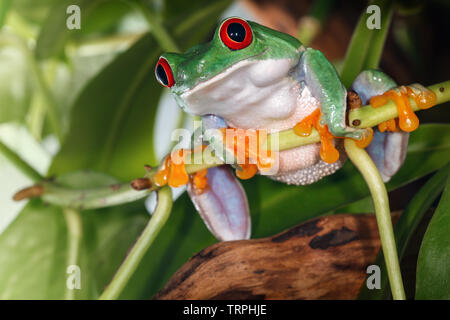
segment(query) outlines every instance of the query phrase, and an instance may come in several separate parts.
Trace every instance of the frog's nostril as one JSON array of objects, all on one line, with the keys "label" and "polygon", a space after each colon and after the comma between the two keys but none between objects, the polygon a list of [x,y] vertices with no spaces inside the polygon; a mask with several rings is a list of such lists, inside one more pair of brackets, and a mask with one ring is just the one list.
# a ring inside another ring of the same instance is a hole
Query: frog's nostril
[{"label": "frog's nostril", "polygon": [[158,81],[159,82],[164,86],[169,88],[173,86],[174,84],[174,80],[172,71],[170,66],[165,58],[161,57],[156,65],[155,70],[155,74]]}]

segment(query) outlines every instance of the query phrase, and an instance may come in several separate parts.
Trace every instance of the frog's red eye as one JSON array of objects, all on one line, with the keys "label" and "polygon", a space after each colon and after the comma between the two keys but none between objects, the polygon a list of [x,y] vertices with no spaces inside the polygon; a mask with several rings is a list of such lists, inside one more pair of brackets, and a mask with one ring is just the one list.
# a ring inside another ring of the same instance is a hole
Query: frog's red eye
[{"label": "frog's red eye", "polygon": [[233,50],[239,50],[244,48],[248,46],[252,41],[252,31],[249,25],[245,20],[238,18],[231,18],[222,23],[220,30],[220,37],[223,43],[229,48]]},{"label": "frog's red eye", "polygon": [[156,65],[155,70],[155,74],[158,81],[160,83],[164,86],[169,88],[173,86],[174,84],[174,79],[172,71],[170,66],[165,58],[161,57]]}]

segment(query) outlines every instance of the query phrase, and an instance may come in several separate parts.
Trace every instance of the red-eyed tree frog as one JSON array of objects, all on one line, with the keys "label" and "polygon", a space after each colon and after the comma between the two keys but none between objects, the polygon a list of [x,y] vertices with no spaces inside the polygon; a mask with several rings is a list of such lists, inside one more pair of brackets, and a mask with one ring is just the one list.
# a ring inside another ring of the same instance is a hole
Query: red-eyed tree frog
[{"label": "red-eyed tree frog", "polygon": [[[351,138],[359,142],[371,138],[372,129],[356,129],[346,124],[347,92],[333,66],[320,51],[306,47],[294,37],[233,16],[220,23],[211,42],[193,47],[184,53],[166,53],[161,56],[155,68],[156,79],[164,86],[169,88],[177,103],[185,112],[202,117],[206,128],[235,128],[265,130],[270,133],[293,128],[300,134],[307,135],[312,125],[318,129],[322,142],[279,152],[278,171],[270,177],[281,182],[298,185],[310,184],[338,170],[345,160],[342,147],[342,140],[333,137]],[[177,176],[176,172],[183,174],[181,167],[171,167],[167,159],[157,175],[160,184],[176,185],[187,183],[188,191],[193,202],[209,229],[220,240],[249,239],[251,227],[247,200],[244,190],[227,165],[223,165],[195,175],[189,179]],[[408,136],[405,132],[380,132],[375,129],[375,137],[368,150],[386,182],[398,170],[405,158]],[[357,92],[364,104],[371,98],[395,87],[393,80],[379,70],[369,70],[360,74],[354,82],[352,89]],[[206,178],[208,187],[204,189]]]}]

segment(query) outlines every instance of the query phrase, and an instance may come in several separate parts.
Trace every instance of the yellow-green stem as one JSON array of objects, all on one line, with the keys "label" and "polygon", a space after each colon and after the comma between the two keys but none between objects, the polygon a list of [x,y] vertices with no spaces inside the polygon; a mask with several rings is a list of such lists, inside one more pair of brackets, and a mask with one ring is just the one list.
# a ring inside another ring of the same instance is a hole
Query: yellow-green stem
[{"label": "yellow-green stem", "polygon": [[[67,236],[68,244],[67,257],[66,268],[73,265],[77,266],[79,257],[80,246],[82,235],[82,223],[81,216],[80,212],[66,207],[63,211],[66,222],[67,228]],[[76,289],[66,286],[65,295],[65,300],[71,300],[75,299],[75,295]]]},{"label": "yellow-green stem", "polygon": [[344,143],[346,152],[352,162],[360,172],[364,178],[369,188],[374,204],[376,217],[384,256],[391,288],[393,298],[396,300],[405,300],[405,294],[404,290],[395,240],[391,218],[387,191],[380,175],[375,165],[365,150],[357,147],[355,141],[346,138]]},{"label": "yellow-green stem", "polygon": [[[351,110],[349,113],[349,123],[358,128],[362,128],[373,127],[385,121],[398,117],[397,107],[391,99],[386,104],[378,108],[374,108],[368,105],[358,109]],[[436,105],[450,101],[450,81],[446,81],[444,82],[429,86],[428,89],[436,94]],[[415,101],[410,98],[409,101],[411,106],[414,111],[420,111]]]},{"label": "yellow-green stem", "polygon": [[[149,189],[145,190],[137,191],[131,188],[129,183],[95,189],[81,190],[68,189],[50,182],[42,182],[41,184],[45,189],[43,197],[46,202],[62,206],[76,208],[91,209],[110,206],[133,201],[144,198],[148,193],[158,189],[158,186],[152,185]],[[384,106],[377,108],[373,108],[369,105],[349,112],[349,118],[353,120],[358,119],[364,124],[357,127],[364,127],[374,126],[384,121],[398,117],[396,105],[390,99]],[[265,145],[261,145],[262,149],[271,147],[271,139],[278,139],[278,150],[281,151],[309,144],[321,142],[318,132],[313,128],[312,133],[307,137],[303,137],[296,135],[293,129],[285,130],[275,134],[279,137],[273,135],[268,135]],[[189,175],[200,170],[210,168],[224,163],[218,158],[216,158],[208,149],[204,149],[202,157],[202,163],[198,164],[186,164],[186,170]],[[441,104],[450,101],[450,80],[427,87],[436,94],[437,98],[436,104]],[[419,110],[414,101],[410,99],[411,106],[415,111]],[[156,172],[156,168],[146,175],[150,180]],[[194,158],[197,156],[192,154]],[[372,118],[376,119],[374,122]]]},{"label": "yellow-green stem", "polygon": [[118,270],[109,285],[98,299],[105,300],[110,300],[117,299],[136,270],[145,254],[166,222],[170,214],[172,206],[172,198],[171,189],[168,187],[163,187],[157,191],[158,201],[156,209],[144,230]]},{"label": "yellow-green stem", "polygon": [[161,47],[162,47],[164,51],[171,52],[180,52],[180,51],[174,40],[164,27],[161,22],[159,18],[155,15],[153,13],[150,9],[143,4],[144,3],[139,2],[138,5],[142,13],[146,19],[151,29],[152,34],[156,39]]}]

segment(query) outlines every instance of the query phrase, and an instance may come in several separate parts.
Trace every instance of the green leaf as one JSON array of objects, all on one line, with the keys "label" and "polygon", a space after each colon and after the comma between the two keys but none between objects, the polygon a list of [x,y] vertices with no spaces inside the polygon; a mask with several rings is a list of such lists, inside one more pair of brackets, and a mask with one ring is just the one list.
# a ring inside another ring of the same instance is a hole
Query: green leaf
[{"label": "green leaf", "polygon": [[381,57],[382,51],[392,17],[393,11],[393,1],[387,0],[375,0],[370,2],[370,5],[375,5],[379,7],[381,16],[380,29],[369,29],[367,26],[367,22],[374,13],[367,13],[365,8],[353,33],[351,41],[347,51],[341,74],[341,79],[344,85],[348,88],[360,72],[366,69],[377,68]]},{"label": "green leaf", "polygon": [[[450,164],[448,164],[439,170],[419,191],[414,197],[402,214],[394,229],[399,258],[402,258],[408,245],[410,239],[425,214],[430,207],[445,187],[450,170]],[[383,255],[381,252],[373,264],[380,266],[381,272],[381,289],[377,290],[370,290],[364,285],[358,298],[362,300],[370,300],[389,299],[390,294],[389,289],[389,284]]]},{"label": "green leaf", "polygon": [[55,299],[62,298],[64,293],[65,235],[64,229],[65,227],[64,218],[60,210],[52,206],[46,207],[38,200],[32,200],[25,208],[16,219],[4,232],[0,237],[0,262],[2,266],[0,270],[0,299]]},{"label": "green leaf", "polygon": [[[154,119],[162,88],[154,78],[154,66],[160,54],[161,50],[151,35],[147,34],[98,74],[83,90],[73,106],[70,128],[68,135],[50,170],[50,174],[58,174],[87,168],[106,173],[124,180],[135,178],[143,175],[145,164],[156,165],[157,161],[153,148]],[[183,43],[186,48],[196,42],[199,34],[205,35],[216,23],[218,14],[228,5],[229,1],[213,2],[196,15],[197,19],[191,19],[188,25],[181,23],[174,31],[175,39],[184,39]],[[201,16],[202,11],[206,12],[206,16]]]},{"label": "green leaf", "polygon": [[[330,211],[369,196],[369,192],[364,181],[355,168],[348,162],[344,167],[333,175],[309,186],[290,186],[276,182],[261,176],[242,182],[249,199],[252,221],[252,238],[258,238],[272,235],[314,217],[326,214]],[[194,254],[215,241],[199,217],[187,196],[183,195],[175,203],[171,216],[147,254],[137,272],[129,284],[132,288],[137,283],[144,281],[147,286],[141,291],[137,292],[128,286],[121,298],[148,298],[164,286],[166,282],[175,271]],[[392,190],[419,178],[442,167],[447,163],[450,156],[450,125],[424,125],[411,134],[410,145],[410,151],[403,167],[397,174],[393,182],[388,184],[388,188]]]},{"label": "green leaf", "polygon": [[[47,18],[44,23],[40,31],[36,45],[35,54],[38,59],[46,59],[61,53],[66,42],[69,38],[81,34],[85,35],[96,31],[103,30],[115,23],[126,13],[130,11],[132,1],[93,0],[63,0],[52,6]],[[80,7],[80,12],[81,30],[69,30],[66,25],[66,21],[69,16],[66,11],[70,5],[76,5]]]},{"label": "green leaf", "polygon": [[[61,208],[45,204],[39,199],[34,199],[28,203],[15,221],[0,236],[0,299],[63,299],[65,295],[67,274],[66,269],[68,265],[68,237],[65,219]],[[129,248],[145,226],[149,218],[141,201],[134,204],[103,209],[81,212],[83,238],[79,246],[80,250],[77,254],[81,273],[81,289],[75,292],[75,298],[96,299],[111,278],[124,258]],[[59,182],[75,187],[93,187],[107,185],[117,180],[101,175],[88,172],[78,172],[60,178]]]},{"label": "green leaf", "polygon": [[450,299],[450,240],[449,225],[450,227],[450,177],[447,173],[447,179],[446,186],[438,207],[428,227],[423,239],[419,253],[417,265],[416,299],[441,299],[446,300]]},{"label": "green leaf", "polygon": [[87,85],[75,102],[72,111],[69,133],[60,151],[55,158],[49,174],[59,174],[85,168],[107,173],[122,179],[129,179],[140,176],[144,173],[143,164],[156,164],[152,143],[152,137],[156,108],[162,89],[154,79],[153,71],[154,63],[158,55],[157,47],[153,38],[147,34],[123,54],[118,57],[95,77]]}]

